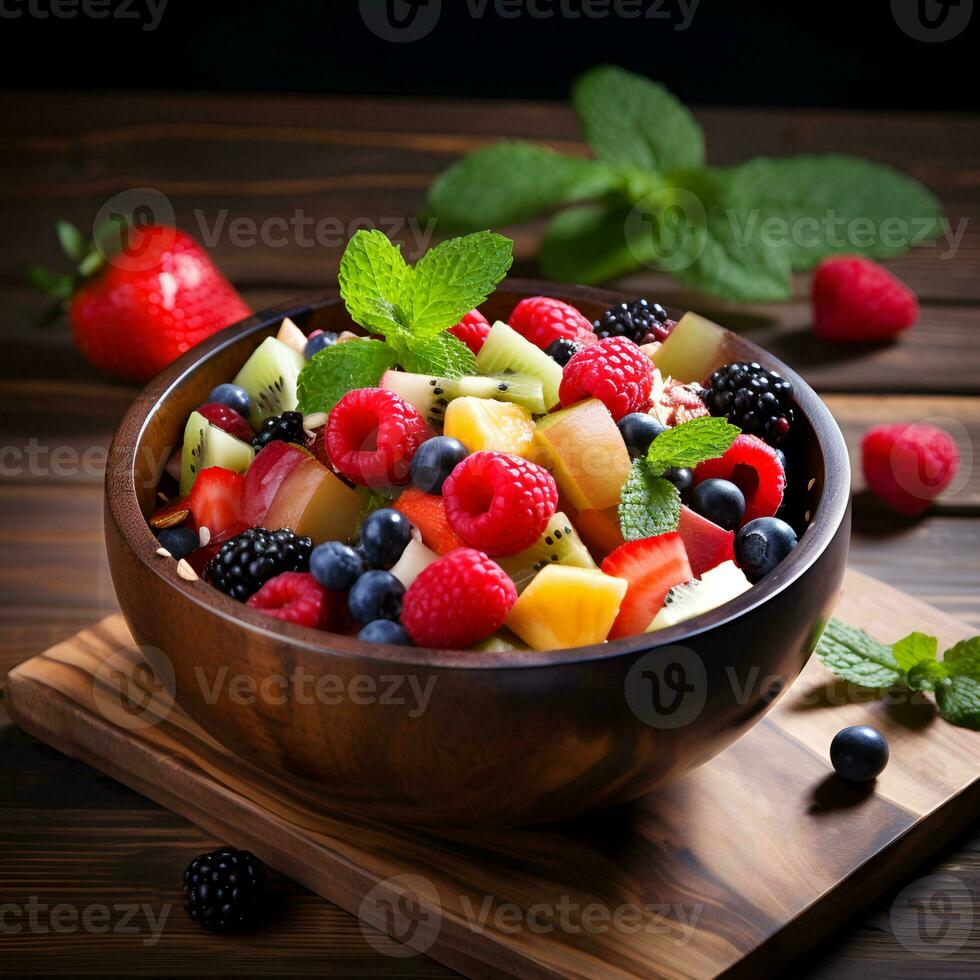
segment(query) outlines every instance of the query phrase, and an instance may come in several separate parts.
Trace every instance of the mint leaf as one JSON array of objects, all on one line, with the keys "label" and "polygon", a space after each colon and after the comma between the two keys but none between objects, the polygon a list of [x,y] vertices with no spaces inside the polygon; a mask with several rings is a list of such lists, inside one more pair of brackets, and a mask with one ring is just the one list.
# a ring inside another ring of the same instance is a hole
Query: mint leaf
[{"label": "mint leaf", "polygon": [[352,340],[336,344],[317,353],[300,372],[297,383],[298,410],[305,415],[321,412],[329,412],[345,394],[354,389],[377,386],[384,372],[395,365],[395,354],[386,343],[366,340]]},{"label": "mint leaf", "polygon": [[729,423],[726,419],[706,416],[688,421],[665,431],[651,444],[646,461],[655,474],[660,475],[667,469],[693,467],[704,461],[720,457],[726,452],[741,432],[739,428]]},{"label": "mint leaf", "polygon": [[936,661],[938,649],[938,642],[936,637],[919,632],[914,632],[892,645],[893,655],[901,670],[907,672],[920,665]]},{"label": "mint leaf", "polygon": [[624,540],[631,541],[668,533],[677,530],[681,507],[680,495],[676,487],[667,480],[655,474],[645,460],[635,460],[630,474],[621,492],[619,511],[620,526]]},{"label": "mint leaf", "polygon": [[602,160],[616,167],[644,170],[667,170],[679,167],[699,167],[705,158],[703,131],[689,111],[665,87],[646,78],[612,66],[594,68],[576,81],[571,96],[585,137]]},{"label": "mint leaf", "polygon": [[486,231],[444,241],[426,253],[415,266],[410,291],[409,326],[414,337],[432,337],[457,324],[465,314],[482,304],[505,276],[513,261],[513,242],[503,236]]},{"label": "mint leaf", "polygon": [[553,207],[602,196],[615,186],[615,178],[607,167],[595,160],[561,155],[543,147],[520,141],[504,141],[467,155],[436,178],[428,192],[428,211],[445,229],[469,231],[526,221]]},{"label": "mint leaf", "polygon": [[955,725],[975,730],[980,730],[980,679],[960,673],[936,688],[936,700],[940,713],[945,720]]},{"label": "mint leaf", "polygon": [[967,640],[961,641],[945,652],[942,663],[947,674],[951,676],[968,676],[980,681],[980,637],[974,637]]},{"label": "mint leaf", "polygon": [[451,335],[441,334],[434,337],[417,339],[413,337],[392,337],[388,342],[394,351],[399,364],[408,372],[451,379],[479,373],[475,357],[467,346]]},{"label": "mint leaf", "polygon": [[350,315],[355,322],[379,334],[386,335],[409,329],[413,272],[402,257],[400,247],[394,244],[380,231],[359,230],[349,242],[341,260],[338,276],[341,294]]},{"label": "mint leaf", "polygon": [[[806,270],[826,255],[842,252],[883,259],[903,253],[915,243],[935,237],[941,230],[942,205],[921,183],[891,168],[853,157],[831,155],[794,157],[781,159],[757,158],[731,171],[732,193],[739,202],[739,216],[749,234],[784,238],[793,270]],[[765,231],[767,221],[775,222]]]},{"label": "mint leaf", "polygon": [[890,647],[877,641],[865,632],[850,626],[836,619],[830,619],[818,643],[816,652],[823,664],[844,680],[863,687],[875,689],[886,689],[902,681],[902,671],[894,656]]},{"label": "mint leaf", "polygon": [[56,232],[60,245],[67,256],[76,262],[81,261],[89,250],[89,245],[82,233],[76,226],[65,220],[57,220],[56,225]]}]

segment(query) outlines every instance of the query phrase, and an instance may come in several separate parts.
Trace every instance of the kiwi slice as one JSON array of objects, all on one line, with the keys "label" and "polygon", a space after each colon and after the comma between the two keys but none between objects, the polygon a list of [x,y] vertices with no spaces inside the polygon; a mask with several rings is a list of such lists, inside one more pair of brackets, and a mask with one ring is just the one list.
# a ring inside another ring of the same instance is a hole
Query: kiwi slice
[{"label": "kiwi slice", "polygon": [[192,412],[185,427],[181,464],[180,495],[184,496],[190,492],[199,472],[209,467],[218,466],[243,474],[247,471],[254,457],[254,450],[251,446],[212,424],[198,412]]},{"label": "kiwi slice", "polygon": [[526,643],[507,629],[502,629],[467,649],[476,652],[502,652],[521,651],[530,649]]},{"label": "kiwi slice", "polygon": [[[463,378],[453,384],[462,385],[470,381],[493,382],[493,393],[482,397],[490,397],[497,400],[518,404],[530,411],[532,415],[544,415],[547,411],[544,396],[544,388],[541,379],[528,374],[507,373],[494,375],[484,378]],[[460,390],[459,395],[472,394],[469,392]]]},{"label": "kiwi slice", "polygon": [[509,557],[499,557],[495,559],[514,582],[519,593],[526,588],[541,569],[550,564],[557,564],[595,570],[597,566],[568,517],[563,512],[557,512],[549,522],[540,539],[528,549]]},{"label": "kiwi slice", "polygon": [[562,368],[546,354],[515,331],[505,323],[498,321],[490,331],[477,358],[477,365],[482,373],[488,375],[504,374],[511,372],[536,378],[542,382],[545,410],[549,410],[559,403],[558,393],[562,378]]},{"label": "kiwi slice", "polygon": [[257,431],[266,419],[296,409],[298,403],[297,392],[297,379],[306,362],[303,355],[276,338],[269,337],[259,346],[235,377],[234,383],[244,388],[251,397],[252,405],[249,420]]}]

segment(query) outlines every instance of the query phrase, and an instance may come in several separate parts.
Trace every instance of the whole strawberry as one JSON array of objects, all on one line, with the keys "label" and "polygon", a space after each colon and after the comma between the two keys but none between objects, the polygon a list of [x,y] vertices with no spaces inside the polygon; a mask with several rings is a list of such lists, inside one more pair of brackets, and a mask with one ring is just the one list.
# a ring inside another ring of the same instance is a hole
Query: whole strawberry
[{"label": "whole strawberry", "polygon": [[127,228],[118,247],[97,249],[94,244],[86,245],[79,231],[63,221],[59,226],[59,236],[79,268],[73,276],[56,276],[34,269],[31,280],[59,298],[59,310],[67,310],[75,344],[84,358],[97,369],[122,380],[144,383],[182,354],[217,331],[251,315],[251,310],[194,238],[176,229],[159,225]]}]

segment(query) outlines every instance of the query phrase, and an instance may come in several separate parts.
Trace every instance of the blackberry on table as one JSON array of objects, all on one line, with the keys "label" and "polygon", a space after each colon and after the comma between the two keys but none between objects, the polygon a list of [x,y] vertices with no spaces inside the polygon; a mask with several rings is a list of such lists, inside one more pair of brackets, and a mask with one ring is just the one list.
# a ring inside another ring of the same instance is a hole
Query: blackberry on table
[{"label": "blackberry on table", "polygon": [[594,324],[595,333],[600,338],[615,336],[624,336],[639,345],[665,340],[675,325],[668,317],[666,310],[660,305],[641,298],[629,303],[623,303],[606,311]]},{"label": "blackberry on table", "polygon": [[254,449],[258,452],[271,442],[278,441],[297,444],[305,447],[306,441],[306,436],[304,431],[302,414],[298,412],[286,412],[281,416],[276,416],[266,419],[252,443]]},{"label": "blackberry on table", "polygon": [[756,362],[737,362],[720,367],[709,377],[702,391],[702,399],[712,416],[725,417],[744,432],[761,438],[772,446],[777,447],[785,443],[793,424],[795,416],[791,406],[794,394],[792,384],[781,376],[764,368]]},{"label": "blackberry on table", "polygon": [[217,932],[225,932],[247,927],[257,920],[261,911],[267,877],[264,864],[250,852],[226,847],[199,856],[186,867],[183,880],[184,906],[190,918],[207,929]]},{"label": "blackberry on table", "polygon": [[310,537],[299,538],[293,531],[286,529],[271,531],[261,528],[251,528],[223,544],[213,561],[210,574],[213,585],[233,598],[243,602],[255,593],[268,580],[284,572],[308,572],[312,545]]}]

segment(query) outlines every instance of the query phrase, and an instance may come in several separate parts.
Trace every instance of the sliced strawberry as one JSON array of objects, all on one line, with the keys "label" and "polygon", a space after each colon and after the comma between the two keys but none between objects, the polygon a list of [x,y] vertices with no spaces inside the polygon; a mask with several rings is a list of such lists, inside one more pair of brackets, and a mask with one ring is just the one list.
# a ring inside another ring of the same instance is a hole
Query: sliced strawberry
[{"label": "sliced strawberry", "polygon": [[439,555],[443,555],[458,548],[465,546],[452,530],[447,520],[444,500],[442,496],[428,494],[412,486],[402,493],[394,505],[395,509],[404,514],[420,532],[424,543]]},{"label": "sliced strawberry", "polygon": [[786,483],[785,473],[776,451],[757,436],[743,434],[738,436],[723,456],[700,464],[695,471],[695,486],[712,477],[734,482],[743,493],[746,503],[743,524],[755,519],[775,515],[782,502]]},{"label": "sliced strawberry", "polygon": [[604,574],[627,580],[630,584],[618,616],[609,635],[610,640],[644,633],[662,607],[669,589],[695,578],[680,533],[674,532],[664,535],[628,542],[615,550],[603,561],[601,569]]},{"label": "sliced strawberry", "polygon": [[246,475],[243,502],[243,516],[250,526],[263,526],[266,516],[277,493],[286,478],[299,463],[309,458],[309,454],[296,445],[279,441],[274,441],[265,446],[255,457]]},{"label": "sliced strawberry", "polygon": [[213,536],[222,533],[235,524],[243,522],[245,476],[220,467],[211,467],[200,471],[188,500],[192,521],[197,528],[207,527]]},{"label": "sliced strawberry", "polygon": [[725,530],[686,507],[682,507],[678,530],[685,547],[691,567],[696,577],[700,578],[703,573],[726,561],[734,561],[734,532]]},{"label": "sliced strawberry", "polygon": [[255,432],[245,418],[236,411],[228,406],[220,403],[208,403],[199,407],[196,411],[210,422],[229,434],[247,443],[251,444],[255,436]]}]

